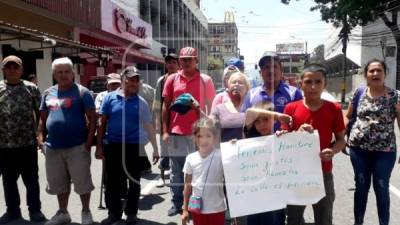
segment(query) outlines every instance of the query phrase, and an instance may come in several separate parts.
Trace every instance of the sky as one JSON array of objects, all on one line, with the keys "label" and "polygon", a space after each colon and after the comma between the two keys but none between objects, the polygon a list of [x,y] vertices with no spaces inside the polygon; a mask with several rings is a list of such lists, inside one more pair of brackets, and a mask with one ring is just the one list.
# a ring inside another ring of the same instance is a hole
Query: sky
[{"label": "sky", "polygon": [[235,16],[235,21],[237,25],[239,34],[238,39],[240,52],[245,58],[245,66],[254,65],[265,51],[275,51],[275,44],[282,43],[307,42],[308,49],[308,53],[311,53],[315,47],[325,42],[332,33],[332,26],[321,20],[319,11],[310,12],[310,8],[316,4],[311,0],[302,0],[298,1],[294,0],[288,5],[282,4],[280,0],[201,0],[201,8],[204,14],[208,19],[209,22],[224,22],[224,12],[229,11],[233,12]]}]

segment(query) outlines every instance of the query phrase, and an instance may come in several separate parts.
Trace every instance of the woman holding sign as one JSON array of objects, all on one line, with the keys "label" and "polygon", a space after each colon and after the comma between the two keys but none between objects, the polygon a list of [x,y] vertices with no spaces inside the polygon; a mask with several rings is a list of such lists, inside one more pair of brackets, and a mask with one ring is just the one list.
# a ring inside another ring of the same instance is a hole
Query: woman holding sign
[{"label": "woman holding sign", "polygon": [[350,154],[355,176],[354,211],[355,223],[357,225],[363,224],[368,197],[369,189],[372,181],[376,197],[379,221],[379,225],[388,225],[390,216],[390,205],[389,184],[390,176],[396,160],[396,142],[394,128],[394,122],[397,117],[397,123],[400,123],[400,92],[385,86],[386,68],[386,64],[382,61],[375,59],[367,63],[364,69],[364,73],[367,83],[367,87],[362,88],[358,88],[353,97],[346,116],[353,122],[350,131],[348,142],[350,149]]}]

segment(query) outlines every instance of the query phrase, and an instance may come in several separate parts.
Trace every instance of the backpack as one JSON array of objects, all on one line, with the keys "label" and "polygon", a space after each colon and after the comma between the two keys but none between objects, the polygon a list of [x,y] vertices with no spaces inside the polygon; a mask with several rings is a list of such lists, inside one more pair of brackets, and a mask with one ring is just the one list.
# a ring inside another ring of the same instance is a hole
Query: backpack
[{"label": "backpack", "polygon": [[351,103],[353,107],[353,109],[352,114],[346,129],[346,134],[347,138],[349,138],[352,127],[354,124],[357,118],[357,109],[359,106],[361,98],[364,96],[366,91],[367,87],[364,86],[362,87],[357,88],[354,94],[354,96]]}]

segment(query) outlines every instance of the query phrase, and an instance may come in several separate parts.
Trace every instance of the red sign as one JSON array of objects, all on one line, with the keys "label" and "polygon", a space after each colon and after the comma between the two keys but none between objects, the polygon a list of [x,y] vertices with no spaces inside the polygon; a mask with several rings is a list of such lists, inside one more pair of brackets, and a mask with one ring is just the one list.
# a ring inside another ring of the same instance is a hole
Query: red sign
[{"label": "red sign", "polygon": [[126,32],[136,36],[140,38],[145,38],[147,37],[146,32],[146,28],[142,26],[140,26],[135,28],[132,23],[132,19],[125,14],[125,11],[119,8],[115,8],[113,14],[114,14],[113,18],[115,26],[118,32],[121,33]]},{"label": "red sign", "polygon": [[138,17],[129,13],[129,11],[121,7],[109,0],[102,0],[101,4],[101,28],[102,30],[130,41],[137,45],[142,46],[146,48],[151,48],[152,36],[152,25],[144,21]]}]

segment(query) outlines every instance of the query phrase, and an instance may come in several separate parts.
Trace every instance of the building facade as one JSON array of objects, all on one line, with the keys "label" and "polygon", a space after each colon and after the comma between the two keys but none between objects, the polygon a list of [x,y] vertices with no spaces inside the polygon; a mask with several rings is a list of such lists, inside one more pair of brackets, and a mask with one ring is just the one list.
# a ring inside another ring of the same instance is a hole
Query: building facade
[{"label": "building facade", "polygon": [[142,71],[145,82],[154,85],[157,79],[164,71],[164,62],[163,58],[168,52],[177,51],[185,45],[191,45],[198,48],[202,64],[199,68],[205,68],[206,52],[207,21],[194,1],[176,0],[150,0],[72,0],[64,1],[42,0],[18,0],[12,1],[0,0],[0,24],[1,44],[0,59],[14,53],[23,59],[27,73],[37,74],[40,89],[43,90],[53,84],[51,69],[51,63],[53,59],[62,56],[68,56],[73,60],[77,74],[76,80],[87,87],[92,79],[111,72],[120,72],[125,66],[135,65]]},{"label": "building facade", "polygon": [[[342,43],[339,38],[338,35],[341,28],[335,28],[333,27],[327,40],[325,46],[325,59],[327,62],[327,66],[334,68],[329,78],[337,84],[327,88],[334,92],[339,93],[344,89],[346,94],[345,98],[346,102],[352,95],[354,90],[361,85],[365,85],[365,79],[361,68],[370,60],[375,58],[385,61],[388,67],[387,73],[385,79],[385,84],[392,88],[396,88],[396,43],[390,30],[381,19],[377,19],[376,21],[365,26],[357,26],[350,32],[346,55],[347,69],[346,76],[343,75],[344,59],[342,51]],[[400,23],[400,18],[398,18],[398,23]]]},{"label": "building facade", "polygon": [[307,43],[300,42],[298,43],[284,43],[276,44],[276,52],[279,56],[282,64],[283,75],[286,83],[291,84],[289,85],[297,86],[300,80],[300,76],[303,70],[304,66],[308,61],[310,56],[307,52]]},{"label": "building facade", "polygon": [[[165,55],[172,52],[175,53],[179,53],[179,51],[182,47],[189,46],[195,47],[198,51],[199,61],[198,68],[203,71],[207,71],[207,49],[208,23],[206,18],[200,9],[200,0],[139,0],[139,13],[141,18],[152,25],[153,29],[153,41],[162,45],[162,54]],[[160,65],[148,64],[139,69],[147,69],[147,73],[152,73],[151,77],[154,77],[154,70],[157,74],[160,69]],[[126,3],[131,1],[125,0]]]},{"label": "building facade", "polygon": [[209,32],[208,49],[208,53],[209,57],[213,57],[220,60],[225,67],[229,59],[234,57],[239,59],[240,53],[238,46],[238,30],[235,21],[233,12],[225,12],[225,19],[223,23],[209,23]]}]

